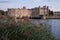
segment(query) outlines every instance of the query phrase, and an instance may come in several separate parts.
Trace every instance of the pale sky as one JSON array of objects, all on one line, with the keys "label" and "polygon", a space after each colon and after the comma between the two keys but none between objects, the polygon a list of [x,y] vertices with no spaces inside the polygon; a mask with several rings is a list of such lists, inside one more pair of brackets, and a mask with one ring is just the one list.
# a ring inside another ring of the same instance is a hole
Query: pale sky
[{"label": "pale sky", "polygon": [[41,8],[44,4],[45,5],[49,6],[50,9],[56,11],[60,11],[60,0],[0,0],[0,11],[2,9],[3,10],[7,10],[7,8],[22,8],[24,6],[28,7],[26,8],[31,8],[41,6]]}]

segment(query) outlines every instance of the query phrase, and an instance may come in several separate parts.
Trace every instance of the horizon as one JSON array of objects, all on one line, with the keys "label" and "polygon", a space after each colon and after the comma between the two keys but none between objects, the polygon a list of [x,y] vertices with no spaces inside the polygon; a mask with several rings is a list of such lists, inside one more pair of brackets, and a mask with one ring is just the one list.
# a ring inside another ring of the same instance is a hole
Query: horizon
[{"label": "horizon", "polygon": [[56,11],[60,11],[60,7],[59,3],[60,5],[60,0],[17,0],[19,1],[15,0],[0,0],[0,10],[5,10],[6,12],[7,8],[23,8],[21,7],[26,6],[26,8],[32,8],[36,7],[41,6],[41,7],[45,5],[49,7],[50,10]]}]

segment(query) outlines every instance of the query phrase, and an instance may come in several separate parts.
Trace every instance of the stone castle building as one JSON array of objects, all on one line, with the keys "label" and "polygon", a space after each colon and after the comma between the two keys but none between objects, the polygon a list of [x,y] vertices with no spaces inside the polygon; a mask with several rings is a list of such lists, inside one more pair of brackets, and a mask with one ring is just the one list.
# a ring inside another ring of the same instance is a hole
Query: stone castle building
[{"label": "stone castle building", "polygon": [[32,13],[31,13],[33,17],[39,17],[41,15],[48,15],[49,11],[48,7],[47,6],[39,7],[41,6],[30,9]]},{"label": "stone castle building", "polygon": [[49,10],[48,6],[39,7],[41,6],[37,7],[34,8],[28,9],[26,7],[20,8],[22,9],[18,8],[12,8],[8,9],[8,15],[14,17],[39,17],[41,15],[46,15],[44,16],[48,15],[49,11]]},{"label": "stone castle building", "polygon": [[15,9],[17,8],[8,9],[8,15],[14,17],[25,17],[23,16],[27,17],[25,16],[30,17],[31,16],[31,12],[27,9],[24,7],[21,9],[19,8]]}]

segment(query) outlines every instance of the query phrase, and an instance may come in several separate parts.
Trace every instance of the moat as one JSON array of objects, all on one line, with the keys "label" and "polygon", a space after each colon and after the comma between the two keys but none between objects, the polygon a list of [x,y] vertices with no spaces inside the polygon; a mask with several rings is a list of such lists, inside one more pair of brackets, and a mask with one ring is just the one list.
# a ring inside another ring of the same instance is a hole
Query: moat
[{"label": "moat", "polygon": [[42,20],[42,21],[39,19],[33,19],[32,22],[36,25],[40,24],[43,20],[43,23],[46,23],[52,26],[51,29],[52,34],[57,38],[55,39],[60,39],[60,19],[50,19]]}]

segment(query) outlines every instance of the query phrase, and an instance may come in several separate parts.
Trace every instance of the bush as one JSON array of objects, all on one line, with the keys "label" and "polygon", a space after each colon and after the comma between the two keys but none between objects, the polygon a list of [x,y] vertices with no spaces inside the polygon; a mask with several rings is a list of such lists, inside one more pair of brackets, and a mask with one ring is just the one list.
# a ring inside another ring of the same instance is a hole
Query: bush
[{"label": "bush", "polygon": [[11,27],[10,22],[6,22],[1,24],[3,25],[0,27],[0,40],[55,40],[48,28],[48,26],[42,24],[41,23],[39,27],[37,27],[34,25],[28,22],[24,22],[21,28],[19,25],[18,27],[17,23],[14,22],[14,23]]}]

